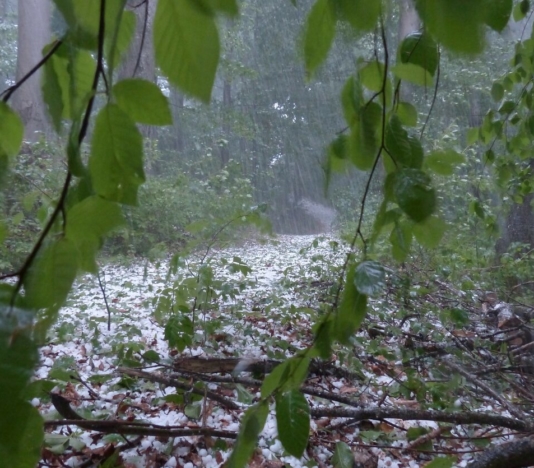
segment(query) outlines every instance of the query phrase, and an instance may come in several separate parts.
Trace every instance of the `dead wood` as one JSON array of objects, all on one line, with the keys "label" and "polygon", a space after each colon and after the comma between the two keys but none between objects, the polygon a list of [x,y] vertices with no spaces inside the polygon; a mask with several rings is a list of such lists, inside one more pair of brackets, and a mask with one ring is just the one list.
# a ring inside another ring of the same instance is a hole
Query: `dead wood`
[{"label": "dead wood", "polygon": [[356,420],[373,419],[377,420],[388,419],[415,420],[422,420],[451,423],[461,425],[470,425],[474,424],[483,425],[489,425],[503,427],[522,432],[529,432],[534,431],[534,424],[529,422],[507,417],[478,412],[466,411],[454,413],[436,410],[424,410],[408,408],[384,407],[370,407],[358,409],[335,407],[318,407],[312,408],[310,414],[314,417],[318,418],[323,417],[342,417],[351,418]]},{"label": "dead wood", "polygon": [[[176,359],[173,364],[172,368],[175,372],[195,374],[227,373],[235,375],[244,372],[248,372],[258,375],[264,375],[269,373],[283,361],[275,360],[252,359],[246,358],[214,358],[186,357]],[[311,374],[323,376],[330,376],[338,378],[345,378],[349,380],[363,380],[360,375],[326,361],[313,360],[310,364],[309,370]]]},{"label": "dead wood", "polygon": [[161,383],[188,391],[198,395],[204,396],[212,400],[216,401],[223,406],[230,409],[241,409],[241,406],[233,401],[222,396],[210,390],[196,388],[193,383],[188,383],[174,379],[169,378],[161,374],[156,374],[128,368],[117,368],[115,372],[131,376],[145,379],[149,381]]},{"label": "dead wood", "polygon": [[534,462],[534,439],[529,437],[494,446],[486,450],[472,462],[468,466],[468,468],[519,468],[532,466]]},{"label": "dead wood", "polygon": [[89,430],[106,433],[115,433],[123,435],[134,435],[168,437],[182,437],[199,435],[234,439],[238,436],[235,432],[216,430],[204,427],[190,428],[184,428],[180,426],[165,426],[114,419],[108,420],[88,420],[83,418],[70,406],[70,402],[59,394],[51,393],[52,402],[58,413],[66,419],[49,421],[44,421],[44,427],[55,427],[69,425],[75,425],[84,429]]}]

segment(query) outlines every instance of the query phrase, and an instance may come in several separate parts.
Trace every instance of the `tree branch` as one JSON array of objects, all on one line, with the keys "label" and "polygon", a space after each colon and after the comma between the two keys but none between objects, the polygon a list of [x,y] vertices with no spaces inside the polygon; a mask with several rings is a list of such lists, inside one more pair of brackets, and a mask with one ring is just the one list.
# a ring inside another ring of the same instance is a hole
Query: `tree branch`
[{"label": "tree branch", "polygon": [[35,73],[40,69],[57,50],[62,44],[62,40],[56,40],[53,44],[49,52],[25,75],[15,84],[2,92],[3,96],[3,102],[7,102],[10,98],[13,93],[19,88]]},{"label": "tree branch", "polygon": [[527,432],[534,431],[534,424],[529,422],[507,417],[470,411],[465,411],[454,413],[436,410],[425,410],[405,408],[381,407],[374,407],[358,409],[346,408],[338,408],[319,407],[311,409],[311,416],[316,417],[341,417],[352,418],[357,420],[370,419],[380,420],[384,419],[419,420],[436,421],[462,425],[474,424],[498,426],[503,427],[522,432]]},{"label": "tree branch", "polygon": [[534,440],[530,437],[494,446],[488,449],[467,466],[467,468],[519,468],[532,466],[534,458]]}]

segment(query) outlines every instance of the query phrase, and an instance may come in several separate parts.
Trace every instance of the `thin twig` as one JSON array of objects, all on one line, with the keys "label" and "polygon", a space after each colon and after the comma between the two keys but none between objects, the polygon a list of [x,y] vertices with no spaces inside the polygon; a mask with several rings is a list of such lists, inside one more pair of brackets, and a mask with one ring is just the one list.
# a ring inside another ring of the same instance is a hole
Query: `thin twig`
[{"label": "thin twig", "polygon": [[226,398],[214,392],[210,391],[205,392],[203,389],[197,388],[192,384],[187,384],[176,379],[170,378],[163,375],[159,375],[129,368],[116,368],[117,373],[145,379],[152,382],[162,383],[169,386],[179,388],[183,390],[188,391],[201,396],[206,396],[209,398],[230,409],[242,409],[242,407],[233,401]]},{"label": "thin twig", "polygon": [[442,358],[441,362],[451,369],[459,373],[472,382],[478,387],[485,391],[485,392],[496,400],[514,416],[519,419],[525,419],[525,414],[519,410],[507,400],[486,384],[476,377],[470,372],[464,369],[459,365],[451,361],[451,359],[447,357],[448,358]]},{"label": "thin twig", "polygon": [[117,433],[127,435],[137,435],[161,437],[185,437],[199,435],[232,439],[237,439],[237,433],[228,431],[216,430],[205,428],[185,428],[178,426],[161,426],[152,424],[140,423],[134,423],[122,420],[106,420],[100,421],[76,419],[65,419],[63,420],[53,420],[44,422],[44,428],[50,428],[71,425],[75,425],[84,429],[107,433]]},{"label": "thin twig", "polygon": [[3,91],[0,95],[3,95],[2,102],[7,102],[10,98],[13,93],[19,88],[35,73],[47,62],[62,44],[64,42],[61,40],[56,40],[53,44],[49,52],[25,75],[20,79],[17,83]]},{"label": "thin twig", "polygon": [[105,288],[101,280],[100,271],[97,271],[97,275],[99,286],[103,296],[108,316],[108,322],[107,327],[108,331],[110,331],[111,325],[111,311],[108,303],[107,296],[105,290]]},{"label": "thin twig", "polygon": [[373,407],[358,409],[336,407],[338,408],[324,407],[320,407],[312,408],[310,413],[312,417],[342,417],[351,418],[359,420],[370,419],[380,420],[387,419],[414,420],[421,420],[445,422],[461,425],[469,425],[473,424],[503,427],[522,432],[530,432],[534,431],[534,424],[527,421],[501,416],[478,412],[466,411],[452,413],[447,411],[388,407]]}]

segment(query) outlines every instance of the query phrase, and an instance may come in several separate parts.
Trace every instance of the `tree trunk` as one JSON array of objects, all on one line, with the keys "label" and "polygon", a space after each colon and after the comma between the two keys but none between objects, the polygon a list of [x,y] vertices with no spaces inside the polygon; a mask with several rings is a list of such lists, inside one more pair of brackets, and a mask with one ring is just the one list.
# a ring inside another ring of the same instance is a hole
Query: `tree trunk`
[{"label": "tree trunk", "polygon": [[170,92],[170,97],[169,97],[173,119],[173,133],[174,137],[172,143],[174,149],[179,153],[183,153],[185,146],[185,136],[183,130],[183,123],[184,97],[182,93],[174,87],[171,87]]},{"label": "tree trunk", "polygon": [[[37,64],[42,57],[42,49],[50,39],[50,0],[18,0],[18,47],[16,81],[20,81],[31,68]],[[19,113],[25,125],[25,139],[36,142],[39,138],[38,132],[47,132],[49,128],[46,116],[45,109],[40,90],[40,71],[38,71],[17,90],[13,97],[13,106]]]},{"label": "tree trunk", "polygon": [[[400,7],[400,15],[398,31],[398,38],[399,44],[407,36],[419,30],[421,24],[416,10],[413,4],[412,0],[402,0]],[[407,82],[403,82],[400,91],[401,100],[409,102],[411,97],[415,91],[415,86]]]},{"label": "tree trunk", "polygon": [[[496,243],[495,248],[497,263],[504,253],[510,250],[512,244],[516,243],[525,244],[525,249],[521,252],[517,252],[518,256],[534,248],[534,211],[532,207],[534,200],[534,193],[525,195],[521,204],[513,203],[511,206],[503,226],[501,226],[501,237]],[[509,278],[508,282],[510,286],[515,286],[517,282],[517,278]],[[531,172],[534,171],[534,159],[531,159],[529,163]]]},{"label": "tree trunk", "polygon": [[223,126],[222,124],[223,141],[220,142],[220,149],[221,165],[223,169],[228,162],[230,158],[229,146],[230,128],[229,123],[231,106],[232,106],[231,84],[228,80],[224,80],[223,89],[223,105],[222,112]]},{"label": "tree trunk", "polygon": [[420,21],[416,10],[411,0],[402,0],[400,7],[401,9],[401,14],[399,22],[399,26],[398,35],[399,42],[403,40],[408,35],[419,30],[420,26]]},{"label": "tree trunk", "polygon": [[497,244],[496,249],[499,256],[508,250],[513,243],[519,243],[526,244],[528,249],[534,248],[534,213],[531,204],[534,199],[534,195],[530,194],[523,199],[521,204],[514,203],[511,207],[506,220],[502,235]]},{"label": "tree trunk", "polygon": [[[155,83],[157,79],[153,46],[153,39],[152,26],[155,13],[156,2],[155,0],[143,2],[128,0],[128,7],[136,14],[136,27],[131,45],[124,58],[120,66],[118,74],[118,80],[123,79],[137,77]],[[155,127],[146,125],[140,125],[140,130],[145,138],[153,139],[156,138],[156,131]]]}]

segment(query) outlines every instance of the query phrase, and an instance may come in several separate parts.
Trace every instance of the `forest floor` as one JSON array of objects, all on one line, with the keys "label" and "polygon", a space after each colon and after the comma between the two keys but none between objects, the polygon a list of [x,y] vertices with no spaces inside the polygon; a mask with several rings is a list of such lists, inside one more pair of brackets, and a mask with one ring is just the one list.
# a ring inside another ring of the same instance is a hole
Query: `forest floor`
[{"label": "forest floor", "polygon": [[[169,262],[134,261],[130,264],[106,264],[99,277],[87,276],[80,278],[41,352],[33,403],[45,418],[47,430],[41,466],[204,467],[221,467],[228,458],[245,409],[258,400],[262,377],[277,362],[312,344],[312,326],[332,298],[338,274],[331,266],[343,264],[345,252],[336,239],[328,237],[281,236],[264,244],[256,241],[182,260],[176,271],[169,272]],[[522,432],[521,419],[528,406],[516,407],[531,398],[530,383],[521,383],[523,394],[505,379],[483,384],[484,373],[464,372],[469,363],[448,360],[459,352],[470,356],[471,368],[505,363],[496,351],[488,361],[486,348],[478,349],[477,341],[500,331],[483,322],[484,312],[474,293],[466,293],[429,276],[428,281],[409,285],[391,271],[385,293],[371,302],[368,317],[350,349],[339,347],[329,363],[314,364],[303,388],[311,409],[312,420],[308,447],[300,460],[288,455],[278,439],[274,404],[249,466],[254,467],[346,467],[354,456],[361,467],[436,467],[465,466],[489,445],[511,440]],[[467,416],[479,414],[504,418],[484,424]],[[81,417],[87,421],[67,425],[61,420]],[[195,304],[195,313],[182,306],[189,302]],[[48,392],[58,395],[52,405]]]}]

